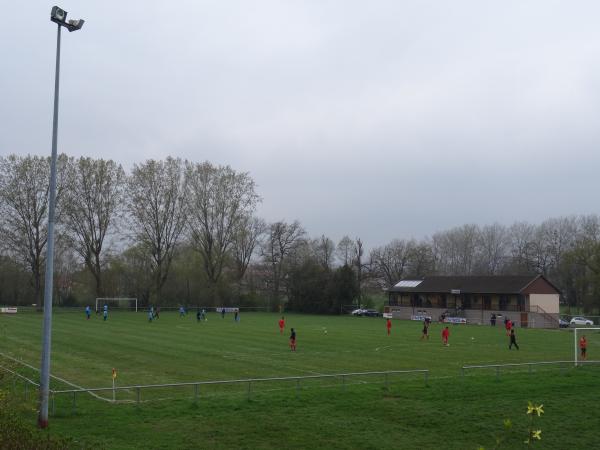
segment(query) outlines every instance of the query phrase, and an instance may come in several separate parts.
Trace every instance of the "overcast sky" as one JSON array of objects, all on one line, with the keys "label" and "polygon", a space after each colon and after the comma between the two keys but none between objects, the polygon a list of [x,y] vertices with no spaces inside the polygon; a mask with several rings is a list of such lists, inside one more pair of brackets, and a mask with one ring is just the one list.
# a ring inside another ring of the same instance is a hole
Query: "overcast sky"
[{"label": "overcast sky", "polygon": [[[227,165],[252,175],[263,201],[258,213],[268,221],[299,219],[312,237],[324,234],[337,241],[344,235],[361,238],[369,248],[397,238],[422,238],[440,230],[467,223],[511,223],[518,220],[534,222],[561,215],[600,213],[600,176],[600,1],[401,1],[316,0],[312,1],[153,1],[69,0],[58,4],[73,18],[85,18],[85,28],[75,33],[63,33],[59,135],[59,152],[114,159],[127,168],[146,159],[172,156]],[[56,26],[48,20],[52,2],[32,0],[2,4],[5,18],[0,29],[0,153],[50,155]]]}]

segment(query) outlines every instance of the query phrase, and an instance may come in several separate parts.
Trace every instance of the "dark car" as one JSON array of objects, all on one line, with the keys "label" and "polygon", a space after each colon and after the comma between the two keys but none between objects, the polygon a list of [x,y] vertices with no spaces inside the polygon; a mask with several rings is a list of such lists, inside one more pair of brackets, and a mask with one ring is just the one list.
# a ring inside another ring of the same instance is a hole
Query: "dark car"
[{"label": "dark car", "polygon": [[373,317],[377,317],[381,315],[377,310],[371,309],[367,309],[365,310],[364,310],[362,315],[364,316]]},{"label": "dark car", "polygon": [[563,320],[565,319],[559,318],[559,327],[562,328],[568,328],[570,324],[568,323],[570,322]]}]

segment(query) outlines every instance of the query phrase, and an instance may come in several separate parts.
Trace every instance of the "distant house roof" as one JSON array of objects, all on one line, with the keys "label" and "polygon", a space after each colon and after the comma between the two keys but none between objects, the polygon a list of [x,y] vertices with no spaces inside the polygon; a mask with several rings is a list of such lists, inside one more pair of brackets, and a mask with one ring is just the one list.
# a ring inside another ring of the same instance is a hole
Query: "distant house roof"
[{"label": "distant house roof", "polygon": [[420,280],[410,279],[403,279],[388,290],[389,292],[424,293],[443,293],[458,294],[463,293],[486,294],[527,294],[531,293],[548,294],[560,294],[559,290],[548,280],[542,274],[533,276],[429,276]]}]

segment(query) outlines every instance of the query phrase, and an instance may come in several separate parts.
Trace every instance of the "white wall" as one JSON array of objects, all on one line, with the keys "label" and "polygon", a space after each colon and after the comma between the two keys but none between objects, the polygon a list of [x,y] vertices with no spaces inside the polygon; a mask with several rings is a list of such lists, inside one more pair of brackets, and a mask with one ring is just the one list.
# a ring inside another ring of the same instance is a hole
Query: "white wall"
[{"label": "white wall", "polygon": [[546,312],[549,313],[559,313],[559,294],[530,294],[529,299],[531,307],[538,306]]}]

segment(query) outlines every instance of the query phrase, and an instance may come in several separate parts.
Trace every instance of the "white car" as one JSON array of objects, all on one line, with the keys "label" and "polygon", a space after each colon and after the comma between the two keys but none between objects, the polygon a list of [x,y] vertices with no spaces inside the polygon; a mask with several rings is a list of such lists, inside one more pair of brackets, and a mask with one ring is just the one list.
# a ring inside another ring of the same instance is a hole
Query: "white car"
[{"label": "white car", "polygon": [[585,326],[594,324],[592,320],[584,318],[585,317],[574,317],[570,320],[570,324],[573,325],[583,325]]},{"label": "white car", "polygon": [[357,310],[354,310],[350,313],[354,316],[362,316],[366,310],[364,309],[355,309]]}]

